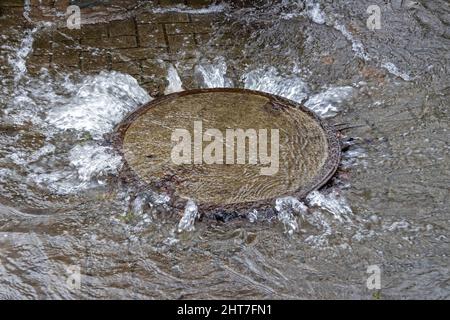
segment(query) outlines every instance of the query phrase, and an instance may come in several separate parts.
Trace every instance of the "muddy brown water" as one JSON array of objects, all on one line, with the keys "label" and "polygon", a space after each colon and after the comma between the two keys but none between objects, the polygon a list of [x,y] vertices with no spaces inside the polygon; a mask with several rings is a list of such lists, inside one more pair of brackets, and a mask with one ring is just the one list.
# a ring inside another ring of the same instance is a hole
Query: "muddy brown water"
[{"label": "muddy brown water", "polygon": [[[159,53],[139,62],[140,71],[155,70],[152,78],[138,79],[144,88],[146,80],[157,93],[164,84],[176,88],[177,78],[169,73],[169,63],[174,65],[185,89],[231,86],[269,92],[300,102],[325,118],[340,131],[344,148],[339,169],[329,184],[305,198],[306,211],[283,207],[280,218],[262,219],[263,212],[242,212],[242,217],[229,222],[195,221],[195,230],[177,232],[182,211],[171,208],[163,195],[134,188],[117,178],[123,162],[105,138],[126,115],[149,101],[150,97],[133,76],[113,72],[80,74],[76,66],[53,70],[48,56],[31,52],[34,40],[42,39],[53,45],[47,49],[59,56],[62,42],[80,56],[97,58],[89,67],[98,65],[107,67],[115,61],[102,60],[102,48],[98,48],[95,55],[77,39],[51,38],[53,30],[47,26],[34,31],[33,26],[21,22],[21,15],[1,15],[0,162],[0,298],[160,298],[164,299],[197,298],[294,298],[381,299],[409,298],[446,299],[450,297],[448,180],[449,176],[449,41],[450,9],[447,1],[400,1],[380,2],[382,29],[368,31],[366,9],[373,1],[274,1],[247,7],[212,7],[201,19],[214,21],[213,30],[202,45],[192,48],[192,42],[178,48],[178,52],[189,52],[175,61]],[[381,268],[381,290],[369,290],[366,285],[367,267],[375,264]],[[169,35],[175,46],[181,38],[198,44],[205,37],[193,33],[188,36]],[[34,73],[27,61],[33,58],[34,66],[41,64],[50,72]],[[80,270],[80,286],[71,286],[69,280],[75,270]],[[105,46],[105,40],[88,40],[89,45]],[[108,36],[101,25],[97,34]],[[118,49],[106,49],[109,56]]]}]

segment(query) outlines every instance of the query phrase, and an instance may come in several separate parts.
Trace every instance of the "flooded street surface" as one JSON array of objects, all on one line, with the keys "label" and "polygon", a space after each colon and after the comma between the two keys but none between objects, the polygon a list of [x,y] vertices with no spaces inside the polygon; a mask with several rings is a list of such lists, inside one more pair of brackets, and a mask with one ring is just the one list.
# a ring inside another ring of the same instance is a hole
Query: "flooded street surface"
[{"label": "flooded street surface", "polygon": [[[241,1],[203,5],[164,5],[147,1],[98,1],[105,4],[89,6],[89,1],[81,1],[82,30],[66,29],[65,8],[38,6],[11,0],[0,9],[0,299],[130,299],[236,299],[396,299],[403,298],[450,299],[449,237],[450,219],[449,187],[450,7],[448,1],[371,1],[252,1],[251,5]],[[269,215],[256,209],[214,219],[203,218],[195,203],[190,201],[183,211],[172,206],[169,196],[150,190],[137,189],[119,178],[124,161],[107,137],[127,114],[161,94],[189,89],[220,87],[246,88],[271,93],[302,103],[339,130],[344,153],[338,171],[326,186],[302,199],[277,198]],[[368,265],[381,268],[381,290],[367,289]],[[367,29],[368,7],[375,4],[381,9],[381,29]],[[79,271],[79,283],[72,281]]]}]

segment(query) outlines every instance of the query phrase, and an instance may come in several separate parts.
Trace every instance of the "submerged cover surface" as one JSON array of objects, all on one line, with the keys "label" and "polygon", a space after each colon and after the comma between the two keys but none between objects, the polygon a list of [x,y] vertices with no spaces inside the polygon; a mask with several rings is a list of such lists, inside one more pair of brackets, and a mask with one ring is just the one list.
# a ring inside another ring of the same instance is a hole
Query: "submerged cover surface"
[{"label": "submerged cover surface", "polygon": [[309,110],[289,100],[265,93],[241,89],[202,89],[176,93],[151,101],[128,116],[117,128],[118,144],[130,172],[146,184],[168,192],[180,198],[191,199],[201,205],[212,206],[231,206],[247,204],[267,203],[278,197],[290,195],[301,197],[324,184],[334,174],[340,159],[340,146],[334,131],[325,123]]}]

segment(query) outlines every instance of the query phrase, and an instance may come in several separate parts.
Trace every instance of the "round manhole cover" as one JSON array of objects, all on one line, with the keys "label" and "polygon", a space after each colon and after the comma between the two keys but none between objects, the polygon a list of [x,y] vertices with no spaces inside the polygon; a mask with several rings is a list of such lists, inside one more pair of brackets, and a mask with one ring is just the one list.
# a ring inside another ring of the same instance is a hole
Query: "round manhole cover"
[{"label": "round manhole cover", "polygon": [[311,191],[321,186],[334,174],[340,159],[340,145],[333,129],[305,107],[280,97],[261,92],[239,89],[206,89],[186,91],[168,95],[150,102],[129,115],[116,129],[116,142],[122,153],[129,173],[151,187],[166,192],[179,199],[192,199],[202,208],[244,208],[272,204],[275,198],[290,195],[301,198]]}]

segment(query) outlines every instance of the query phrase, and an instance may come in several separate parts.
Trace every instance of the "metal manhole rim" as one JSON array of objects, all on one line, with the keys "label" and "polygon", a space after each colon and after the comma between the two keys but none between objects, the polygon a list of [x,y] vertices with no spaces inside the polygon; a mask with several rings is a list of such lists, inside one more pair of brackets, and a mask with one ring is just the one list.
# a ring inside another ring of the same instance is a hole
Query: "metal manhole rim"
[{"label": "metal manhole rim", "polygon": [[[130,183],[134,182],[143,187],[148,187],[152,188],[151,184],[145,183],[133,169],[128,164],[122,150],[123,142],[126,132],[130,126],[137,118],[146,113],[149,109],[167,101],[173,100],[179,97],[197,94],[218,92],[243,93],[252,94],[266,97],[272,101],[279,101],[285,107],[298,109],[314,119],[319,125],[326,135],[328,156],[319,172],[314,177],[309,184],[292,192],[280,194],[275,197],[259,200],[220,205],[221,204],[201,203],[196,203],[199,208],[203,213],[208,212],[234,212],[244,210],[271,208],[275,205],[276,199],[291,196],[302,200],[311,192],[319,189],[329,181],[338,169],[341,158],[341,144],[337,136],[337,131],[329,124],[314,112],[299,103],[277,95],[265,92],[254,90],[238,88],[209,88],[207,89],[195,89],[172,93],[158,97],[141,106],[127,114],[124,118],[114,129],[110,137],[111,142],[115,148],[123,158],[124,164],[122,171],[125,171],[125,180],[131,180]],[[185,203],[190,199],[175,195],[173,192],[170,196],[172,203]]]}]

